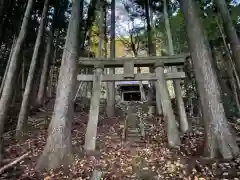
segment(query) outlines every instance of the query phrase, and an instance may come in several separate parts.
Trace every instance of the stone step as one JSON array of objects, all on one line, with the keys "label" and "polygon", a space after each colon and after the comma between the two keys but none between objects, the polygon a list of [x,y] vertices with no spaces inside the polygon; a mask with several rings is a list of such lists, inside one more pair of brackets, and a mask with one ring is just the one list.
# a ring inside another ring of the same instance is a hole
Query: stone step
[{"label": "stone step", "polygon": [[131,146],[132,148],[136,148],[141,147],[139,146],[146,144],[144,143],[132,143]]},{"label": "stone step", "polygon": [[128,134],[127,137],[135,137],[140,138],[141,136],[141,134]]},{"label": "stone step", "polygon": [[136,128],[129,128],[126,130],[130,133],[138,133],[140,131]]},{"label": "stone step", "polygon": [[140,132],[134,132],[136,133],[131,132],[127,132],[128,135],[134,135],[132,136],[140,134]]}]

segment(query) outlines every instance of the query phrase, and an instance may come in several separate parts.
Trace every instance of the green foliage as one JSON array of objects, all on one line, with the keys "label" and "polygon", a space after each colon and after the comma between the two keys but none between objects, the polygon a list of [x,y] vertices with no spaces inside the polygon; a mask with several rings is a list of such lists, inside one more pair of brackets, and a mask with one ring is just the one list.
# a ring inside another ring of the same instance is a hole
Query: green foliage
[{"label": "green foliage", "polygon": [[[218,29],[218,27],[216,19],[218,16],[213,3],[210,2],[212,1],[201,1],[197,4],[202,8],[199,9],[201,9],[200,13],[202,22],[206,33],[210,41],[216,41],[221,44],[217,44],[220,45],[222,44],[218,41],[221,37],[221,35]],[[180,10],[179,9],[176,11],[172,10],[172,12],[175,11],[174,15],[169,14],[170,16],[170,20],[171,28],[173,39],[175,52],[177,53],[184,52],[188,52],[187,37],[187,35],[185,29],[185,25],[183,16]],[[239,23],[240,11],[240,7],[239,5],[235,6],[231,5],[230,4],[232,1],[228,1],[229,3],[229,11],[231,12],[232,19],[234,24],[235,24]],[[158,17],[156,21],[156,32],[160,34],[165,34],[165,32],[164,21],[162,17]],[[167,47],[166,40],[166,36],[162,36],[162,40],[165,44],[165,47]]]}]

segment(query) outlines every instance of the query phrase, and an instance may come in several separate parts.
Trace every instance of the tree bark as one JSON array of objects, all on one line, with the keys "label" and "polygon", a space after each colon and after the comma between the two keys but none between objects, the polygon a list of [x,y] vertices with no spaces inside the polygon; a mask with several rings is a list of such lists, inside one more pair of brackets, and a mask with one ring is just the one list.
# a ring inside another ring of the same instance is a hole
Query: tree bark
[{"label": "tree bark", "polygon": [[77,65],[79,46],[78,38],[80,32],[79,28],[80,22],[80,0],[72,0],[72,14],[69,23],[66,41],[65,44],[59,76],[55,105],[51,123],[49,127],[49,133],[46,145],[41,156],[38,161],[37,165],[37,169],[52,169],[59,168],[62,164],[64,168],[68,168],[68,166],[71,162],[71,151],[72,147],[71,136],[71,130],[74,107],[73,104],[74,97],[75,85],[77,81]]},{"label": "tree bark", "polygon": [[86,132],[85,139],[84,149],[87,151],[93,151],[95,150],[96,142],[97,130],[99,111],[100,98],[101,92],[101,88],[102,74],[103,72],[102,67],[96,67],[94,74],[94,78],[92,92],[91,102],[89,114],[89,118]]},{"label": "tree bark", "polygon": [[[148,44],[148,55],[153,56],[157,55],[156,54],[156,52],[152,43],[153,38],[152,37],[152,30],[150,21],[149,4],[149,0],[145,0],[145,12],[147,28]],[[151,101],[153,100],[154,91],[153,93],[154,83],[151,81],[149,81],[150,86],[148,94],[148,100]],[[152,74],[153,71],[153,68],[151,67],[150,66],[149,70]],[[156,101],[159,101],[160,100],[158,96],[156,96]],[[158,113],[160,114],[159,111],[160,110],[157,106]]]},{"label": "tree bark", "polygon": [[[85,139],[85,143],[84,147],[86,151],[94,151],[95,149],[97,132],[97,128],[99,112],[99,108],[101,91],[101,85],[102,75],[103,71],[101,67],[96,67],[94,74],[95,80],[94,78],[93,84],[91,101],[89,115],[89,119],[86,132]],[[99,37],[98,52],[98,56],[101,57],[103,56],[103,51],[102,47],[104,38],[104,30],[103,26],[104,22],[104,15],[103,6],[102,2],[99,2],[99,19],[98,23],[99,31]]]},{"label": "tree bark", "polygon": [[[108,29],[107,14],[107,5],[105,2],[104,7],[104,49],[103,47],[104,51],[104,56],[107,60],[108,56],[108,31],[107,33]],[[105,92],[104,95],[106,95],[106,99],[108,99],[107,97],[108,93],[107,90],[108,92],[107,82],[103,82],[102,84],[104,90],[105,88]],[[102,73],[107,74],[108,74],[108,68],[104,68],[104,72]],[[105,107],[106,109],[106,106]]]},{"label": "tree bark", "polygon": [[196,79],[198,91],[200,96],[201,104],[203,111],[203,117],[206,133],[206,146],[205,151],[210,158],[216,157],[219,151],[223,158],[230,159],[237,155],[239,151],[238,147],[228,124],[223,106],[221,102],[220,89],[219,84],[217,80],[216,73],[213,68],[211,54],[208,42],[203,30],[199,17],[196,6],[195,1],[191,0],[181,0],[180,3],[186,24],[186,28],[188,36],[189,46],[191,52]]},{"label": "tree bark", "polygon": [[46,51],[44,59],[43,66],[40,79],[39,87],[37,97],[37,106],[39,106],[43,104],[43,101],[45,96],[47,81],[48,76],[49,72],[50,62],[50,56],[52,51],[53,37],[53,33],[51,32],[49,32],[49,36],[47,44]]},{"label": "tree bark", "polygon": [[232,74],[233,77],[236,77],[231,79],[234,81],[234,79],[236,80],[236,84],[239,91],[240,91],[240,82],[238,74],[236,70],[236,66],[232,59],[232,57],[228,46],[226,40],[225,35],[223,31],[223,29],[219,21],[218,22],[218,17],[216,17],[216,20],[218,27],[220,33],[223,41],[225,51],[226,51],[227,56],[229,60],[229,66],[228,70],[232,72],[229,73]]},{"label": "tree bark", "polygon": [[6,79],[7,74],[9,69],[10,64],[13,51],[16,43],[15,39],[14,37],[12,44],[11,50],[9,56],[6,68],[4,74],[4,76],[1,83],[0,92],[0,96],[1,96],[4,86]]},{"label": "tree bark", "polygon": [[240,41],[237,35],[235,27],[233,25],[231,17],[225,0],[215,0],[215,3],[221,15],[223,22],[224,29],[227,37],[230,44],[233,56],[234,62],[235,60],[236,67],[237,73],[238,71],[238,75],[240,78]]},{"label": "tree bark", "polygon": [[58,11],[58,9],[59,8],[55,7],[55,12],[54,12],[52,24],[49,31],[49,35],[47,45],[44,59],[43,66],[41,74],[39,87],[37,97],[37,106],[39,106],[43,104],[44,99],[46,91],[47,81],[47,80],[49,76],[50,60],[50,56],[52,52],[53,46],[54,33],[55,27],[55,23]]},{"label": "tree bark", "polygon": [[54,72],[55,66],[54,68],[54,63],[56,59],[56,52],[57,54],[56,50],[57,52],[56,48],[58,47],[54,46],[56,47],[52,47],[54,48],[53,59],[53,63],[50,67],[49,72],[49,76],[47,88],[47,94],[48,98],[51,98],[53,94],[53,82],[52,84],[53,80]]},{"label": "tree bark", "polygon": [[[107,109],[106,109],[108,117],[113,117],[115,114],[115,82],[107,82]],[[110,44],[110,58],[115,58],[116,54],[115,53],[116,49],[115,44],[115,0],[112,0],[111,5],[111,27]],[[115,69],[113,68],[109,68],[109,73],[110,75],[115,73]]]},{"label": "tree bark", "polygon": [[[43,65],[44,56],[40,55],[43,54],[43,51],[41,51],[39,54],[38,61],[37,63],[35,72],[33,78],[34,80],[31,87],[31,91],[29,95],[29,98],[28,107],[37,107],[37,97],[40,81],[41,76],[41,72],[43,67],[42,65]],[[23,95],[23,97],[26,90],[24,88]],[[26,87],[27,85],[27,79],[26,81]],[[41,49],[44,48],[42,47],[41,47]],[[28,75],[27,78],[28,80]],[[28,119],[27,117],[26,120]],[[40,45],[42,46],[44,45]]]},{"label": "tree bark", "polygon": [[149,9],[150,9],[149,4],[149,0],[146,0],[145,3],[145,12],[147,24],[147,28],[148,40],[148,50],[149,55],[154,56],[156,56],[156,48],[155,41],[154,43],[155,38],[153,38],[154,34],[153,27],[152,28],[153,24],[152,21],[154,21],[150,18],[152,17],[151,13]]},{"label": "tree bark", "polygon": [[99,31],[98,44],[98,57],[103,57],[103,48],[104,32],[104,16],[103,3],[101,2],[99,2],[99,7],[97,15],[98,17],[98,27]]},{"label": "tree bark", "polygon": [[22,70],[21,81],[21,91],[23,91],[25,86],[25,58],[23,53],[22,57],[23,61],[22,62],[22,68],[21,66]]},{"label": "tree bark", "polygon": [[[185,133],[189,128],[184,104],[181,91],[181,86],[180,84],[181,80],[174,80],[173,83],[175,91],[176,101],[177,99],[177,105],[180,117],[180,128],[183,133]],[[164,0],[164,10],[165,26],[167,34],[168,44],[169,53],[171,56],[174,55],[174,50],[172,37],[170,24],[168,14],[167,8],[167,4],[166,0]],[[172,68],[173,72],[176,72],[178,68],[174,67]]]},{"label": "tree bark", "polygon": [[34,76],[36,72],[37,62],[37,61],[39,57],[40,48],[42,41],[44,30],[44,28],[47,16],[49,3],[49,0],[45,0],[44,6],[43,10],[40,24],[36,41],[32,58],[30,66],[27,80],[24,93],[20,111],[19,115],[18,120],[16,131],[16,137],[19,137],[24,134],[23,133],[25,127],[27,123],[29,106],[30,94],[31,93],[34,81]]},{"label": "tree bark", "polygon": [[22,72],[22,68],[20,66],[18,72],[19,76],[17,78],[16,83],[16,87],[13,94],[11,104],[11,106],[13,106],[15,102],[17,97],[18,97],[20,92],[22,92],[21,89],[21,80],[20,82],[21,78],[20,80]]},{"label": "tree bark", "polygon": [[213,68],[216,73],[216,76],[219,83],[221,99],[222,99],[223,105],[225,112],[227,118],[233,116],[233,113],[230,111],[232,107],[231,104],[233,100],[232,95],[232,93],[225,83],[218,65],[217,62],[217,61],[221,61],[223,62],[224,60],[221,54],[221,52],[218,52],[218,51],[213,45],[210,40],[210,49],[212,53],[212,62]]},{"label": "tree bark", "polygon": [[74,96],[74,101],[75,103],[78,96],[79,98],[79,93],[82,88],[83,81],[79,82],[78,86],[75,97]]},{"label": "tree bark", "polygon": [[[16,79],[19,62],[19,58],[18,57],[19,55],[26,36],[27,30],[27,28],[31,12],[33,6],[34,0],[29,0],[27,5],[22,24],[20,32],[15,46],[13,52],[10,63],[8,72],[6,78],[5,84],[3,90],[0,102],[0,137],[2,137],[3,130],[4,126],[4,122],[6,118],[8,108],[11,102],[12,96],[14,89],[14,84]],[[2,142],[0,139],[0,149],[2,149]],[[1,158],[0,156],[0,160],[1,162]]]},{"label": "tree bark", "polygon": [[56,41],[55,45],[53,47],[54,50],[53,51],[52,65],[50,67],[50,72],[48,84],[48,97],[50,97],[50,99],[53,95],[53,88],[54,90],[53,86],[53,84],[55,88],[55,84],[56,82],[53,83],[56,69],[55,66],[57,55],[59,40],[60,33],[59,30],[56,30],[56,38],[55,36]]},{"label": "tree bark", "polygon": [[85,28],[83,37],[84,39],[83,44],[80,45],[83,45],[87,36],[87,33],[90,28],[91,30],[92,25],[95,20],[95,16],[96,6],[98,4],[99,0],[91,0],[88,10],[87,15],[87,20],[84,28],[84,30]]},{"label": "tree bark", "polygon": [[[151,9],[150,10],[149,0],[146,0],[145,3],[145,11],[147,26],[148,44],[148,54],[151,56],[156,56],[156,52],[155,35],[155,30],[152,28],[154,28],[153,19],[152,19],[153,17]],[[157,83],[155,82],[150,81],[150,87],[148,95],[148,100],[151,102],[153,99],[154,93],[154,89],[156,89]],[[157,103],[157,111],[158,115],[162,115],[163,111],[161,106],[161,100],[159,94],[160,93],[156,93],[156,101],[159,101],[160,103]],[[151,66],[149,69],[152,74],[154,70]]]}]

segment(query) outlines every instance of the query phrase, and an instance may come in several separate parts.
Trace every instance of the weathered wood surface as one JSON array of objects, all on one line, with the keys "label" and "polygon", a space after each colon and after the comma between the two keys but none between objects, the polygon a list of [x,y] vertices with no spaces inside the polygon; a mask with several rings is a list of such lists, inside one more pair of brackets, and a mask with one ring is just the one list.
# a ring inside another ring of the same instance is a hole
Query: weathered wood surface
[{"label": "weathered wood surface", "polygon": [[[146,73],[142,74],[134,74],[134,78],[128,80],[131,81],[144,81],[153,80],[153,81],[158,79],[155,73]],[[125,79],[124,75],[122,74],[115,74],[111,75],[103,75],[102,80],[103,82],[112,81],[127,81],[128,79]],[[165,80],[180,79],[186,78],[185,77],[185,73],[183,72],[168,72],[170,73],[165,73],[164,76]],[[93,81],[93,75],[84,74],[80,74],[77,76],[77,80],[80,81]]]},{"label": "weathered wood surface", "polygon": [[167,56],[163,56],[139,57],[131,57],[111,58],[103,58],[105,57],[97,58],[83,58],[81,57],[79,61],[79,65],[86,68],[89,67],[93,67],[96,65],[102,65],[106,68],[112,67],[115,68],[119,67],[123,67],[125,62],[133,61],[134,66],[137,67],[148,67],[153,66],[156,62],[156,61],[164,63],[164,66],[178,66],[183,65],[187,56],[189,56],[189,54],[180,54],[182,55]]},{"label": "weathered wood surface", "polygon": [[8,164],[7,164],[0,168],[0,174],[1,174],[6,170],[12,167],[21,161],[25,158],[31,153],[29,152],[26,153],[21,156],[17,158],[13,161]]}]

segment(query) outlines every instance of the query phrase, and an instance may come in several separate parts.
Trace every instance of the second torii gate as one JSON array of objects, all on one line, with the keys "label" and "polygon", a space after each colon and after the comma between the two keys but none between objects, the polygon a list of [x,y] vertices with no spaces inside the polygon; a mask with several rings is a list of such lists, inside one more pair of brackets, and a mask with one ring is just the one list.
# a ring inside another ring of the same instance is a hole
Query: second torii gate
[{"label": "second torii gate", "polygon": [[[185,72],[172,72],[164,73],[164,66],[182,66],[184,63],[187,56],[189,55],[184,54],[182,55],[154,57],[122,58],[111,59],[101,58],[81,58],[79,62],[81,68],[94,68],[94,74],[80,74],[76,77],[78,81],[86,82],[93,81],[92,94],[90,108],[89,117],[89,121],[98,122],[99,109],[101,90],[101,82],[114,81],[156,81],[156,101],[158,112],[161,111],[160,108],[162,108],[164,116],[170,117],[174,117],[168,90],[166,84],[166,80],[181,79],[185,77]],[[124,74],[103,75],[103,69],[106,68],[111,68],[124,67]],[[134,74],[134,67],[154,67],[155,73]]]}]

